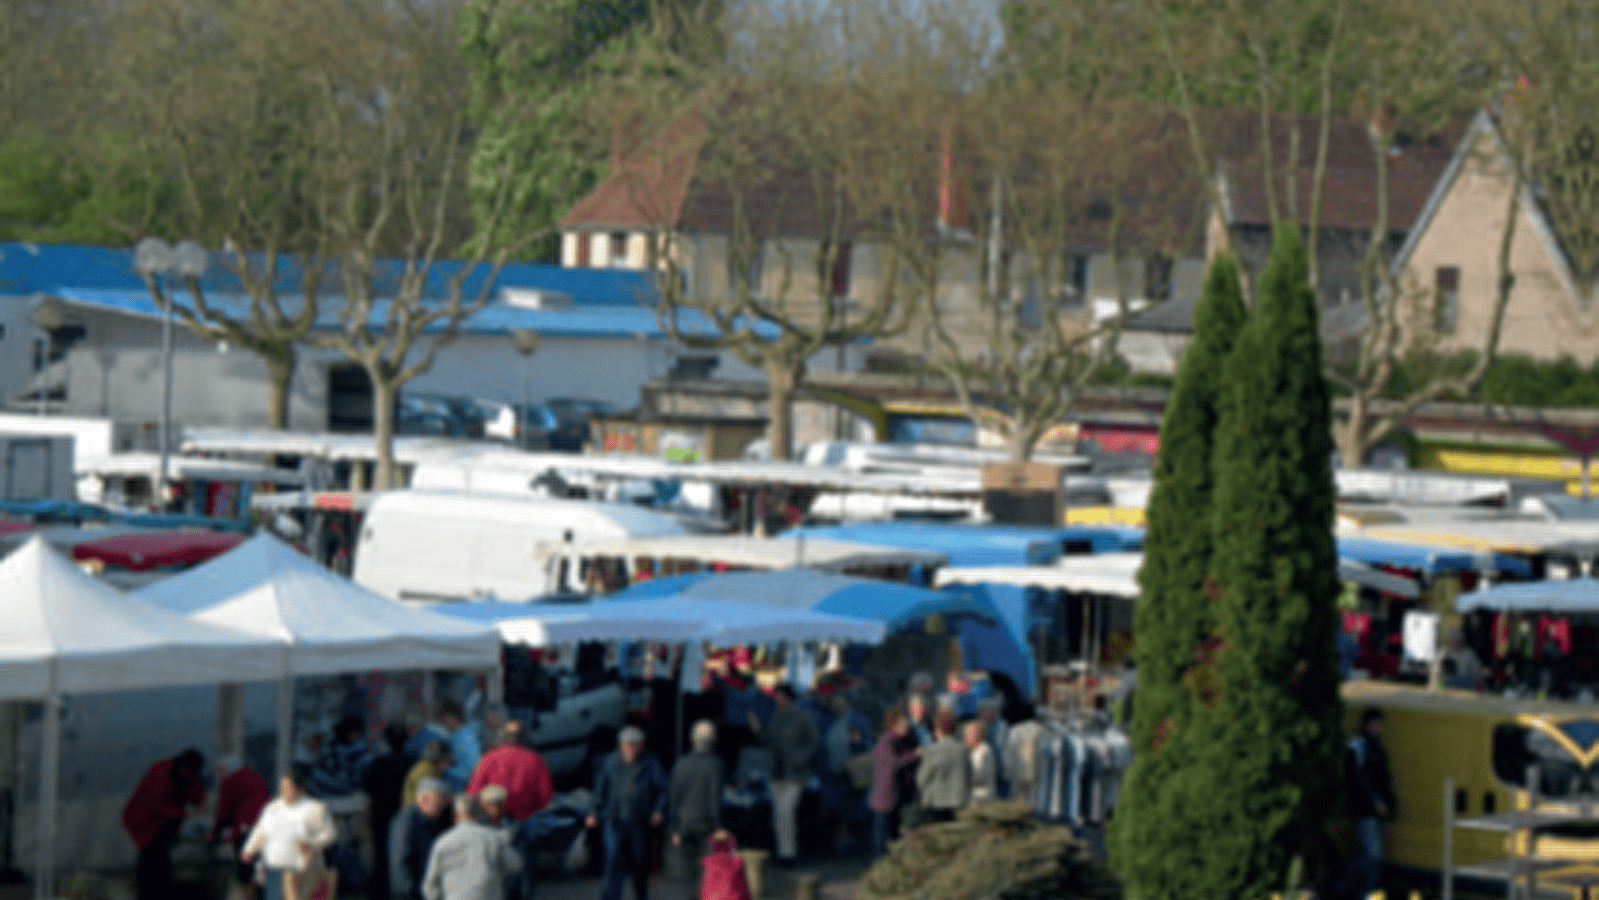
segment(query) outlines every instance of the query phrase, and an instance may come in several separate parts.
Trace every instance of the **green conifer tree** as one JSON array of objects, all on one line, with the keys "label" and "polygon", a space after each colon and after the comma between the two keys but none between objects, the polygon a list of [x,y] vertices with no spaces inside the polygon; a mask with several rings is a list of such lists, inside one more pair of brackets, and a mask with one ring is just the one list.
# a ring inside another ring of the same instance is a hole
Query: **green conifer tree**
[{"label": "green conifer tree", "polygon": [[1308,285],[1306,257],[1293,229],[1279,227],[1260,284],[1255,318],[1242,334],[1227,368],[1215,447],[1214,528],[1220,694],[1195,717],[1196,759],[1182,777],[1181,801],[1201,809],[1203,850],[1189,885],[1192,897],[1264,898],[1284,889],[1295,858],[1312,865],[1341,783],[1341,705],[1335,649],[1338,585],[1333,527],[1335,498],[1331,468],[1330,396],[1322,374],[1315,297]]},{"label": "green conifer tree", "polygon": [[1192,708],[1201,701],[1182,679],[1214,625],[1211,600],[1204,590],[1214,544],[1209,526],[1213,487],[1212,440],[1217,417],[1221,376],[1239,332],[1247,321],[1236,264],[1228,255],[1213,261],[1194,313],[1193,338],[1184,353],[1162,423],[1160,448],[1148,510],[1145,559],[1139,575],[1141,590],[1134,623],[1137,682],[1130,733],[1136,759],[1125,781],[1111,829],[1111,855],[1131,900],[1177,900],[1187,898],[1194,834],[1184,826],[1192,818],[1173,805],[1169,781],[1180,775],[1193,750],[1187,731]]}]

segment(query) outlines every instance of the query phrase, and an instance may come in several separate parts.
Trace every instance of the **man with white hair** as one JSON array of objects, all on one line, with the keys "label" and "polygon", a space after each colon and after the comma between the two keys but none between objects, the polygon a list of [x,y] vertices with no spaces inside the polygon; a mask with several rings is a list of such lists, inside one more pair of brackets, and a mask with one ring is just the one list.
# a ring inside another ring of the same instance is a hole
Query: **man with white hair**
[{"label": "man with white hair", "polygon": [[391,858],[399,861],[399,869],[391,869],[391,886],[402,891],[405,897],[414,898],[420,896],[427,865],[435,842],[451,826],[450,797],[446,784],[440,778],[428,777],[421,780],[417,786],[413,804],[399,815],[392,830]]},{"label": "man with white hair", "polygon": [[669,877],[683,897],[694,898],[699,896],[699,860],[706,854],[709,837],[722,830],[721,804],[725,773],[724,762],[714,753],[717,737],[716,725],[711,721],[702,719],[694,724],[691,733],[692,752],[680,758],[674,766],[671,775],[667,808],[667,833],[670,839],[664,855]]},{"label": "man with white hair", "polygon": [[500,828],[478,820],[477,799],[464,794],[456,798],[454,806],[456,824],[436,841],[431,852],[422,884],[422,897],[426,900],[502,900],[507,880],[522,868],[522,856],[512,848],[508,834]]},{"label": "man with white hair", "polygon": [[648,828],[662,824],[669,790],[666,775],[657,759],[644,748],[645,733],[635,726],[626,726],[618,734],[618,749],[609,755],[600,766],[594,792],[594,813],[586,822],[591,829],[602,824],[605,851],[603,900],[620,900],[624,882],[631,878],[636,900],[647,900],[650,863],[648,852]]}]

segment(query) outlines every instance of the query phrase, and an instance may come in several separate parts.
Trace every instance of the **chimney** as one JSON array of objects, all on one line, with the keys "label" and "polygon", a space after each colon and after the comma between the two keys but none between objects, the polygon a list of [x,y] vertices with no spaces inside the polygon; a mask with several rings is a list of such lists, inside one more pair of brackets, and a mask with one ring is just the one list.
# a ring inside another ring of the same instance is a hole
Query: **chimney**
[{"label": "chimney", "polygon": [[942,230],[965,230],[969,227],[968,199],[964,185],[958,184],[957,179],[953,127],[946,124],[941,139],[938,193],[938,224]]}]

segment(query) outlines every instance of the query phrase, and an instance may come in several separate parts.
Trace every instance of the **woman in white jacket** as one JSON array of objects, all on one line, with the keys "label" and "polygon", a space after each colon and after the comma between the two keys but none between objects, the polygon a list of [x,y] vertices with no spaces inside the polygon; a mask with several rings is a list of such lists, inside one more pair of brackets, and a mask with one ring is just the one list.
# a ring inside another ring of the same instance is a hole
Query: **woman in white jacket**
[{"label": "woman in white jacket", "polygon": [[321,852],[336,839],[336,830],[325,805],[305,794],[303,775],[297,772],[281,778],[278,797],[266,805],[244,845],[241,858],[244,863],[251,863],[259,856],[265,871],[264,900],[284,900],[284,877],[306,873],[321,868]]}]

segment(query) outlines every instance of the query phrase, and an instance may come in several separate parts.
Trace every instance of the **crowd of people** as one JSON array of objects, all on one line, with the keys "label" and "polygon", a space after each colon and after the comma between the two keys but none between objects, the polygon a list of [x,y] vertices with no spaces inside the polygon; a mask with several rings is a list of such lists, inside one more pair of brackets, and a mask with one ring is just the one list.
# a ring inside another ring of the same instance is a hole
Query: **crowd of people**
[{"label": "crowd of people", "polygon": [[[647,900],[654,866],[661,863],[668,893],[687,898],[700,897],[706,857],[730,852],[737,843],[724,816],[726,788],[734,784],[720,737],[766,750],[765,784],[776,865],[795,866],[801,854],[801,800],[813,789],[821,802],[807,811],[806,827],[820,823],[826,840],[807,842],[807,851],[883,853],[893,836],[920,823],[950,820],[961,807],[1007,796],[1005,724],[998,698],[981,703],[977,715],[962,723],[951,706],[935,699],[932,678],[916,677],[876,730],[844,690],[800,700],[786,684],[772,690],[773,713],[764,721],[751,711],[748,737],[731,737],[710,718],[695,722],[688,735],[691,748],[668,767],[648,748],[644,730],[630,725],[619,732],[615,751],[595,763],[593,789],[586,825],[604,849],[602,900],[619,900],[630,884],[634,900]],[[233,848],[239,882],[251,900],[314,897],[322,880],[344,871],[356,829],[369,849],[362,894],[387,900],[532,900],[535,886],[535,852],[552,852],[535,818],[554,799],[553,780],[544,759],[529,746],[523,724],[493,704],[473,723],[455,702],[444,701],[430,721],[415,716],[383,728],[384,752],[372,754],[364,721],[346,715],[272,788],[235,755],[220,758],[210,842],[225,841]],[[124,825],[138,847],[137,894],[142,900],[173,895],[172,853],[184,819],[206,806],[205,760],[192,748],[152,766],[124,807]],[[358,829],[349,810],[352,796],[364,812]]]}]

